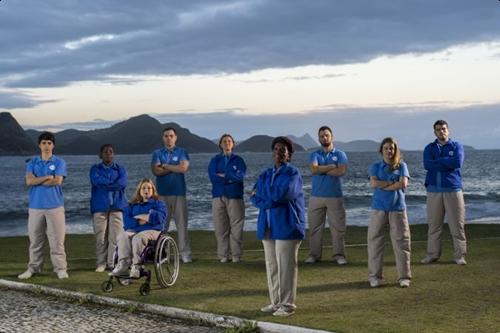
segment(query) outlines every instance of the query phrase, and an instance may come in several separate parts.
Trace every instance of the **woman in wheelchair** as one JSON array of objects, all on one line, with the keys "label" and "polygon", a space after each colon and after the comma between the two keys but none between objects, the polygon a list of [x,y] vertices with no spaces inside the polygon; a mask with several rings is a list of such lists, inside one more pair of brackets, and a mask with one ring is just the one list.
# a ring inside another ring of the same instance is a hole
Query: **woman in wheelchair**
[{"label": "woman in wheelchair", "polygon": [[133,198],[124,211],[124,230],[117,236],[118,258],[118,263],[110,274],[113,276],[122,276],[126,275],[131,264],[131,269],[128,275],[131,278],[139,278],[141,267],[141,255],[150,240],[155,240],[159,237],[160,232],[164,230],[167,213],[167,208],[161,200],[158,200],[158,194],[154,183],[149,179],[142,179],[138,185]]}]

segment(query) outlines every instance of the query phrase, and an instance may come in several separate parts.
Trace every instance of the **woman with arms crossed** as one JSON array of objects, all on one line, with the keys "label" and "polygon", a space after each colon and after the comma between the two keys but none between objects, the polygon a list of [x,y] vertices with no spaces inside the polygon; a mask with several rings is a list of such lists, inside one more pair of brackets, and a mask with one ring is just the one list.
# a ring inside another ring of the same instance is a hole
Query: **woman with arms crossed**
[{"label": "woman with arms crossed", "polygon": [[271,304],[261,308],[262,312],[284,317],[292,315],[296,308],[295,302],[298,276],[298,269],[297,264],[299,247],[304,236],[305,220],[304,197],[302,187],[302,180],[299,169],[289,163],[293,153],[293,146],[291,140],[285,137],[276,137],[272,143],[272,155],[274,163],[274,167],[268,169],[260,175],[254,187],[251,200],[259,210],[257,225],[257,238],[262,240],[264,248],[268,286]]},{"label": "woman with arms crossed", "polygon": [[384,159],[371,165],[369,169],[370,184],[374,191],[372,199],[372,216],[368,228],[368,262],[370,287],[379,287],[383,278],[384,228],[387,223],[390,227],[390,234],[399,278],[398,282],[401,287],[409,287],[411,279],[410,258],[410,231],[407,218],[404,189],[408,186],[409,174],[406,163],[402,159],[397,142],[389,137],[382,140],[379,151]]},{"label": "woman with arms crossed", "polygon": [[223,134],[219,141],[219,146],[221,153],[213,157],[208,166],[208,172],[210,180],[212,184],[212,208],[213,220],[217,244],[217,255],[221,263],[227,263],[231,255],[233,264],[241,261],[243,241],[243,231],[245,212],[245,205],[243,199],[243,194],[244,186],[243,182],[246,171],[246,165],[243,159],[232,152],[234,145],[234,138],[229,134]]}]

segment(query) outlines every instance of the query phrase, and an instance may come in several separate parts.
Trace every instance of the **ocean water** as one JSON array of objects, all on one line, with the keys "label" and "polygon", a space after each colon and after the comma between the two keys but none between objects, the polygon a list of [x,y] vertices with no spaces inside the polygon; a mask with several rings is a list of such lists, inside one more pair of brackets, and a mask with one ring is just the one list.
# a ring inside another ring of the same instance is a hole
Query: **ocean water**
[{"label": "ocean water", "polygon": [[[500,150],[467,151],[463,174],[466,209],[466,219],[468,223],[492,223],[500,221]],[[0,157],[0,173],[4,189],[0,193],[0,236],[27,235],[27,218],[28,190],[24,183],[25,165],[27,157],[15,156],[11,157]],[[96,156],[62,156],[67,162],[68,176],[63,185],[68,233],[93,233],[89,209],[90,189],[88,174],[91,165],[100,161]],[[378,153],[348,152],[349,164],[348,174],[343,178],[343,187],[347,210],[347,225],[366,226],[369,220],[371,193],[368,182],[367,170],[369,165],[380,158]],[[211,215],[211,186],[207,174],[207,166],[213,154],[191,154],[190,169],[186,176],[188,191],[189,229],[213,230]],[[404,159],[408,165],[411,177],[410,185],[406,192],[406,199],[410,224],[426,223],[424,178],[426,173],[422,166],[422,152],[410,151],[404,153]],[[246,213],[245,230],[255,230],[258,210],[253,207],[247,197],[258,175],[272,164],[271,153],[240,153],[247,165],[247,175],[245,185],[245,193]],[[137,183],[144,177],[152,177],[150,170],[150,155],[118,155],[115,160],[126,167],[129,175],[129,185],[126,193],[131,197]],[[311,189],[311,177],[308,168],[308,153],[296,153],[291,162],[300,168],[303,177],[306,205]],[[173,222],[170,229],[175,229]]]}]

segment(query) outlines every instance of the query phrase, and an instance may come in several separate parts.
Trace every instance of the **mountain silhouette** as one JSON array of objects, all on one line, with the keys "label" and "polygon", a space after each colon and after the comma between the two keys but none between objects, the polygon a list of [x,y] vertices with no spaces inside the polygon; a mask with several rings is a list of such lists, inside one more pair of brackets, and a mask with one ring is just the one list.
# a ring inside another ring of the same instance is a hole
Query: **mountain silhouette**
[{"label": "mountain silhouette", "polygon": [[[162,135],[163,128],[171,127],[176,130],[178,138],[176,145],[185,149],[190,153],[211,152],[218,152],[217,145],[207,139],[194,134],[187,129],[175,123],[167,123],[163,124],[151,116],[143,114],[118,123],[112,126],[107,128],[85,131],[70,129],[56,133],[56,146],[55,153],[65,155],[88,155],[97,154],[102,144],[109,143],[113,145],[117,154],[150,154],[154,150],[163,146]],[[32,139],[38,137],[39,131],[29,130],[27,132]]]},{"label": "mountain silhouette", "polygon": [[[0,115],[0,155],[27,155],[35,153],[38,150],[37,145],[25,132],[13,116],[7,112],[2,112]],[[38,135],[35,140],[36,143],[38,139]]]},{"label": "mountain silhouette", "polygon": [[[238,144],[235,148],[235,152],[271,152],[271,148],[272,140],[275,138],[270,136],[264,135],[256,135]],[[295,143],[293,144],[295,152],[300,151],[306,151],[301,145]]]}]

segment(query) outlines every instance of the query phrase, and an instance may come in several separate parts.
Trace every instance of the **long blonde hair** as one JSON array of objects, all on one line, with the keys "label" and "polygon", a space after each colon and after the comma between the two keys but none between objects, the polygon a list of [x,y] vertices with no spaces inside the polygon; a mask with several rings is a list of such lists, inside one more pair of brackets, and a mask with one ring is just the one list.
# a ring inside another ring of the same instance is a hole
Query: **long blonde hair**
[{"label": "long blonde hair", "polygon": [[156,187],[154,183],[151,179],[147,178],[143,178],[139,183],[135,190],[134,195],[130,203],[131,204],[142,203],[143,199],[140,192],[141,190],[142,185],[146,183],[150,183],[152,185],[153,193],[152,198],[157,199],[158,199],[159,196]]},{"label": "long blonde hair", "polygon": [[400,163],[402,160],[402,155],[396,140],[391,137],[387,137],[382,140],[382,141],[379,148],[379,153],[383,155],[383,146],[387,143],[394,145],[395,150],[394,155],[391,160],[389,164],[391,170],[395,170],[399,168],[400,167]]}]

